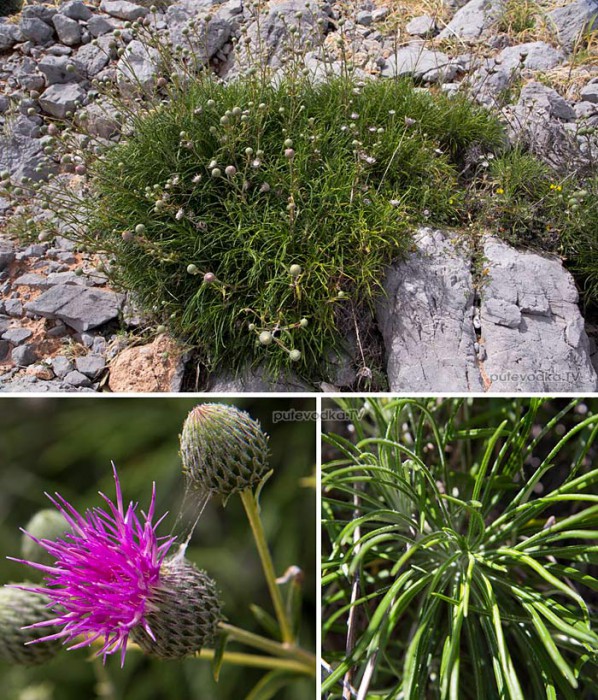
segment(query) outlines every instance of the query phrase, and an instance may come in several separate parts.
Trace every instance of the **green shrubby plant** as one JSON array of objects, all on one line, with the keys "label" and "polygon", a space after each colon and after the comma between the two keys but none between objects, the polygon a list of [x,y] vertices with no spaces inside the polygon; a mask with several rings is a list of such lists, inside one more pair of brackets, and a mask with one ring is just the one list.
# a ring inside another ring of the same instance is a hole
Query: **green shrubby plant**
[{"label": "green shrubby plant", "polygon": [[328,697],[341,697],[343,682],[354,687],[358,698],[511,698],[591,698],[596,688],[598,653],[596,606],[598,550],[598,470],[593,468],[598,422],[594,401],[548,402],[542,399],[373,399],[339,402],[353,421],[354,439],[335,434],[325,436],[334,457],[323,469],[323,655],[329,671],[322,687]]}]

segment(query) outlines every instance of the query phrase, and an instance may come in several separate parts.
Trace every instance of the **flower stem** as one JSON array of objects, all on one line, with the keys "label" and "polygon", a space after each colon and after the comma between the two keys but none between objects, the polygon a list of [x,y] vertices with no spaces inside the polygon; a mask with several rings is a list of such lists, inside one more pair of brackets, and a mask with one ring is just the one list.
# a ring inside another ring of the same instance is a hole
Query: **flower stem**
[{"label": "flower stem", "polygon": [[296,646],[285,645],[267,638],[234,626],[227,623],[220,623],[219,628],[233,640],[238,641],[276,656],[294,660],[300,663],[309,670],[310,675],[315,675],[316,661],[315,656],[309,652]]},{"label": "flower stem", "polygon": [[240,494],[248,519],[250,523],[272,600],[281,631],[282,641],[286,644],[294,644],[294,638],[289,621],[287,617],[280,590],[276,581],[276,577],[272,560],[264,532],[259,512],[259,508],[254,493],[248,489]]},{"label": "flower stem", "polygon": [[[301,662],[290,659],[286,659],[235,652],[225,652],[222,659],[223,663],[275,670],[286,670],[309,675],[313,675],[313,669],[305,664]],[[215,651],[212,649],[204,649],[196,656],[201,659],[212,660],[215,656]]]}]

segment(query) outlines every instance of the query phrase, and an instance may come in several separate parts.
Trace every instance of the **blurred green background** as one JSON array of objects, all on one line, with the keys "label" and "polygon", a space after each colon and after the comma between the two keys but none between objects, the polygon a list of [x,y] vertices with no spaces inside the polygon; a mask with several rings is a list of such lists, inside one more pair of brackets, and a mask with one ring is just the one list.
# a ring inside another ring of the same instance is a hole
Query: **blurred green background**
[{"label": "blurred green background", "polygon": [[[0,398],[0,584],[35,578],[34,570],[5,559],[6,555],[20,556],[20,529],[38,509],[52,507],[43,492],[59,492],[80,511],[100,504],[99,490],[114,498],[114,484],[110,462],[116,462],[125,501],[139,501],[141,510],[148,506],[153,480],[157,485],[157,515],[169,511],[157,534],[186,534],[197,514],[191,494],[186,497],[178,450],[178,436],[188,412],[202,400],[190,398],[70,398],[35,398]],[[213,680],[210,663],[204,660],[158,661],[131,650],[122,671],[116,654],[103,665],[92,662],[88,649],[60,653],[50,664],[38,667],[12,667],[0,661],[1,697],[5,700],[58,700],[106,698],[117,700],[216,700],[245,697],[265,672],[226,664],[217,685]],[[261,495],[262,516],[278,576],[294,563],[305,571],[301,644],[312,651],[315,647],[315,463],[315,421],[309,420],[273,423],[273,412],[291,410],[315,411],[315,398],[238,398],[221,400],[249,412],[270,436],[272,475]],[[239,497],[232,497],[225,510],[215,498],[207,505],[193,536],[186,555],[218,581],[225,613],[230,623],[263,634],[249,607],[253,602],[273,612],[251,533]],[[293,700],[315,699],[315,681],[303,677],[276,694],[276,699]],[[230,650],[253,651],[232,643]]]}]

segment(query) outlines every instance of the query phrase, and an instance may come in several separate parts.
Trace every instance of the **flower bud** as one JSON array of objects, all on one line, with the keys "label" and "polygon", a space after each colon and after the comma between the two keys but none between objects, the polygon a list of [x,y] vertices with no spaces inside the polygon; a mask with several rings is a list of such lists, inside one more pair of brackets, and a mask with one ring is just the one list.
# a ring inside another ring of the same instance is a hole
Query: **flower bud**
[{"label": "flower bud", "polygon": [[257,486],[268,471],[268,438],[257,421],[253,420],[247,413],[232,406],[222,404],[208,403],[198,405],[191,411],[184,424],[180,442],[183,471],[192,485],[199,491],[206,494],[220,494],[226,499],[232,494]]},{"label": "flower bud", "polygon": [[21,542],[21,552],[23,559],[43,564],[50,565],[54,563],[54,558],[48,553],[46,549],[33,540],[32,537],[38,540],[55,540],[61,537],[70,530],[68,524],[62,514],[54,509],[44,509],[37,512],[28,522],[24,529],[31,537],[23,535]]},{"label": "flower bud", "polygon": [[272,342],[273,338],[272,334],[268,331],[264,331],[259,334],[259,340],[260,344],[265,345],[270,345]]},{"label": "flower bud", "polygon": [[146,615],[146,621],[155,639],[140,625],[132,630],[131,639],[138,644],[145,653],[165,659],[183,658],[194,654],[203,648],[213,646],[220,622],[222,618],[220,602],[214,581],[204,572],[188,561],[179,556],[175,556],[164,561],[160,571],[160,584],[153,592],[151,598],[151,609]]},{"label": "flower bud", "polygon": [[48,608],[49,598],[40,594],[4,586],[0,590],[0,658],[12,664],[31,665],[44,663],[52,659],[61,647],[60,641],[48,641],[32,644],[28,643],[58,630],[45,627],[33,629],[22,629],[23,627],[54,618],[56,614],[52,609]]}]

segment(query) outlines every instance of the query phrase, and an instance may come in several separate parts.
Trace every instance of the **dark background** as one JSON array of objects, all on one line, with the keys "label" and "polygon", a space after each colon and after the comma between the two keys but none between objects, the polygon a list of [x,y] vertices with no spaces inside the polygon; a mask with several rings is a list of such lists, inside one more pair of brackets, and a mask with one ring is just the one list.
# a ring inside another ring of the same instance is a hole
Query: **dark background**
[{"label": "dark background", "polygon": [[[178,450],[178,437],[188,412],[202,400],[190,398],[63,398],[0,398],[0,584],[36,577],[33,569],[5,560],[6,555],[20,556],[20,529],[38,509],[52,507],[43,492],[59,492],[80,511],[101,504],[98,489],[114,499],[111,459],[117,466],[125,501],[139,501],[141,510],[148,507],[153,480],[157,489],[157,516],[169,511],[157,534],[186,534],[196,515],[192,496],[184,498],[185,486]],[[38,667],[13,667],[0,661],[1,697],[6,700],[76,700],[100,697],[116,700],[201,699],[244,698],[265,672],[226,664],[222,669],[218,685],[213,681],[210,663],[204,660],[164,661],[151,659],[136,651],[129,651],[123,671],[116,654],[108,659],[104,671],[99,663],[91,661],[90,649],[62,652],[49,664]],[[248,411],[271,437],[271,466],[275,471],[261,495],[262,516],[278,576],[291,564],[300,565],[305,575],[301,644],[313,651],[315,646],[315,421],[272,423],[272,412],[280,409],[315,410],[315,400],[294,398],[241,398],[221,401]],[[232,497],[225,510],[214,498],[205,509],[187,551],[188,558],[205,570],[217,581],[224,604],[224,612],[230,623],[263,634],[248,607],[253,603],[273,612],[251,533],[239,497]],[[285,700],[308,700],[315,695],[315,682],[302,678],[275,696]],[[230,645],[231,650],[250,651],[238,645]],[[175,522],[184,502],[181,519]]]}]

